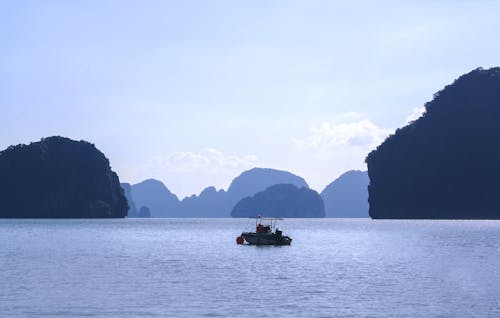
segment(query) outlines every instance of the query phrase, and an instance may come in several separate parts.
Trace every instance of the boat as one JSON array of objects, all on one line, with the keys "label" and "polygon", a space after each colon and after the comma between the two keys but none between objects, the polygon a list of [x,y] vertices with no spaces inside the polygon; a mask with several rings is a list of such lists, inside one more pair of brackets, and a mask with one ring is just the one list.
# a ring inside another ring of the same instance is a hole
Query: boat
[{"label": "boat", "polygon": [[259,215],[255,217],[256,221],[256,232],[244,232],[239,236],[236,239],[237,244],[244,244],[245,242],[249,245],[291,245],[292,239],[288,236],[284,236],[281,229],[277,228],[277,221],[284,219],[279,218],[265,218]]}]

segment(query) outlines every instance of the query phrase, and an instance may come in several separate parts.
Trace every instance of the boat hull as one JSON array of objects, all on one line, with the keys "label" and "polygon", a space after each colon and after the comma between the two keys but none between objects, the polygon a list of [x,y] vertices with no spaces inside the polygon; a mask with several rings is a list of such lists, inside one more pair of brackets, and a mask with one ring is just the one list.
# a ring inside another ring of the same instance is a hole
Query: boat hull
[{"label": "boat hull", "polygon": [[289,236],[279,236],[273,233],[269,234],[260,234],[248,232],[240,234],[241,236],[249,245],[290,245],[292,240]]}]

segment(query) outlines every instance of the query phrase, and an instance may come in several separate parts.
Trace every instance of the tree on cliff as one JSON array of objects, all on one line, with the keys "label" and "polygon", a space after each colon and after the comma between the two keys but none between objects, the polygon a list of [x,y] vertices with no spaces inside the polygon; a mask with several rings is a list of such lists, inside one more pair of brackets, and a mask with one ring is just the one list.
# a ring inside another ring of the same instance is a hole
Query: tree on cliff
[{"label": "tree on cliff", "polygon": [[128,205],[117,175],[111,170],[108,159],[93,144],[83,141],[74,141],[70,139],[61,137],[50,137],[27,145],[11,146],[0,153],[0,217],[9,218],[106,218],[123,217],[127,214]]},{"label": "tree on cliff", "polygon": [[367,156],[368,171],[370,180],[369,191],[370,214],[371,218],[431,218],[454,219],[500,219],[500,67],[486,70],[479,68],[459,78],[452,84],[435,94],[434,99],[425,105],[426,111],[421,118],[398,130]]}]

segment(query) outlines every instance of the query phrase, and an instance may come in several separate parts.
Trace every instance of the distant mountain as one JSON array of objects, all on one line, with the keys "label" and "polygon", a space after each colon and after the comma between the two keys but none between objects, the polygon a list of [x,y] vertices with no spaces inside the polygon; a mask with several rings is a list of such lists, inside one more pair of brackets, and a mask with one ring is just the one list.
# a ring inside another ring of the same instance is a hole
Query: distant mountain
[{"label": "distant mountain", "polygon": [[229,217],[228,206],[228,198],[227,193],[223,190],[218,191],[213,187],[208,187],[202,191],[199,196],[193,195],[182,200],[180,206],[180,214],[184,217]]},{"label": "distant mountain", "polygon": [[304,187],[308,188],[308,185],[304,179],[289,172],[280,170],[264,168],[254,168],[244,172],[233,180],[227,192],[230,200],[235,200],[235,203],[244,197],[249,196],[266,189],[270,186],[278,184],[291,184],[300,187]]},{"label": "distant mountain", "polygon": [[84,141],[76,141],[62,137],[49,137],[27,145],[11,146],[5,150],[0,152],[0,217],[7,218],[121,218],[125,216],[128,210],[127,201],[120,186],[118,176],[111,169],[108,159],[91,143]]},{"label": "distant mountain", "polygon": [[460,77],[450,85],[434,95],[434,99],[425,105],[426,110],[423,116],[403,128],[399,129],[366,158],[370,180],[369,192],[370,214],[372,218],[421,219],[500,219],[500,196],[500,67],[485,70],[480,68]]},{"label": "distant mountain", "polygon": [[227,192],[222,190],[216,191],[215,187],[209,187],[202,191],[199,196],[194,195],[185,199],[181,202],[179,215],[187,217],[229,217],[232,209],[237,202],[243,198],[264,190],[270,186],[277,184],[292,184],[301,187],[309,187],[304,179],[289,172],[280,170],[265,168],[254,168],[244,172],[233,180]]},{"label": "distant mountain", "polygon": [[321,192],[321,196],[324,202],[325,206],[326,217],[356,218],[360,217],[364,218],[369,217],[368,190],[369,179],[367,171],[356,171],[352,170],[345,173],[331,183]]},{"label": "distant mountain", "polygon": [[131,186],[132,193],[136,206],[140,207],[145,206],[149,208],[152,217],[175,217],[179,216],[178,212],[179,210],[180,202],[176,195],[172,194],[164,184],[160,181],[152,179],[148,179],[140,183]]},{"label": "distant mountain", "polygon": [[278,184],[272,186],[261,192],[259,192],[253,196],[244,198],[236,204],[231,213],[231,217],[254,217],[258,214],[271,217],[303,218],[320,217],[324,217],[325,214],[323,201],[320,196],[316,191],[303,187],[299,188],[294,185],[288,184]]},{"label": "distant mountain", "polygon": [[144,206],[142,206],[139,211],[138,213],[138,217],[141,218],[147,218],[151,217],[150,209],[148,207]]},{"label": "distant mountain", "polygon": [[201,192],[199,196],[195,195],[185,198],[181,201],[173,194],[159,181],[151,179],[142,182],[131,186],[131,198],[134,202],[136,207],[145,206],[149,207],[151,212],[151,217],[230,217],[231,210],[237,202],[243,198],[264,190],[270,186],[284,183],[293,184],[299,187],[309,187],[304,179],[289,172],[279,170],[263,168],[254,168],[244,172],[233,180],[227,192],[223,190],[216,190],[215,187],[208,187]]},{"label": "distant mountain", "polygon": [[130,217],[136,217],[138,216],[138,212],[132,195],[131,185],[128,183],[122,183],[119,185],[123,188],[124,194],[128,202],[129,210],[128,208],[127,216]]}]

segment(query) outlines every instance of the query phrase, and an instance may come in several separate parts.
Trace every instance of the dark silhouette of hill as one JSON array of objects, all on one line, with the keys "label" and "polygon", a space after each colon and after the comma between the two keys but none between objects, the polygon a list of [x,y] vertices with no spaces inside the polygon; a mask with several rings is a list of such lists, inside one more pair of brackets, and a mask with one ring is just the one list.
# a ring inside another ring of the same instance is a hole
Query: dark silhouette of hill
[{"label": "dark silhouette of hill", "polygon": [[147,218],[151,217],[150,209],[148,207],[144,206],[142,206],[139,211],[138,213],[138,217],[141,218]]},{"label": "dark silhouette of hill", "polygon": [[446,219],[500,219],[499,183],[500,171],[500,67],[486,70],[480,68],[458,78],[453,83],[434,95],[434,99],[425,105],[426,111],[421,118],[398,130],[367,156],[368,171],[370,180],[369,190],[370,216],[374,218],[411,218]]},{"label": "dark silhouette of hill", "polygon": [[128,202],[129,210],[128,208],[127,216],[130,217],[136,217],[138,216],[138,212],[132,195],[131,185],[128,183],[122,183],[120,184],[124,192],[124,194]]},{"label": "dark silhouette of hill", "polygon": [[326,217],[358,218],[359,217],[369,217],[368,192],[368,188],[369,180],[367,171],[353,171],[355,170],[346,172],[330,184],[321,192],[321,196],[324,202]]},{"label": "dark silhouette of hill", "polygon": [[309,187],[304,179],[289,172],[280,170],[265,168],[254,168],[244,172],[233,180],[227,192],[223,190],[216,191],[215,187],[209,187],[202,191],[199,196],[194,195],[190,197],[185,198],[181,203],[179,215],[187,217],[229,217],[232,209],[237,202],[243,198],[264,190],[270,186],[277,184],[293,184],[299,187]]},{"label": "dark silhouette of hill", "polygon": [[244,198],[236,204],[231,213],[231,217],[254,217],[259,214],[271,217],[304,218],[319,217],[324,217],[325,214],[323,201],[320,196],[316,191],[303,187],[299,188],[291,184],[278,184],[272,186],[261,192],[259,192],[253,196]]},{"label": "dark silhouette of hill", "polygon": [[127,201],[120,186],[118,176],[111,170],[108,159],[92,144],[85,141],[76,141],[61,137],[49,137],[27,145],[11,146],[0,153],[0,174],[1,178],[0,189],[0,217],[7,218],[120,218],[126,215],[128,208]]},{"label": "dark silhouette of hill", "polygon": [[180,203],[176,195],[172,194],[164,184],[160,181],[152,179],[148,179],[140,183],[131,186],[133,196],[136,206],[145,206],[149,208],[152,217],[177,217]]},{"label": "dark silhouette of hill", "polygon": [[308,188],[308,185],[304,179],[289,172],[280,170],[264,168],[254,168],[244,172],[233,180],[227,192],[230,198],[238,201],[244,197],[249,196],[266,189],[270,186],[277,184],[291,184],[300,187],[304,187]]}]

